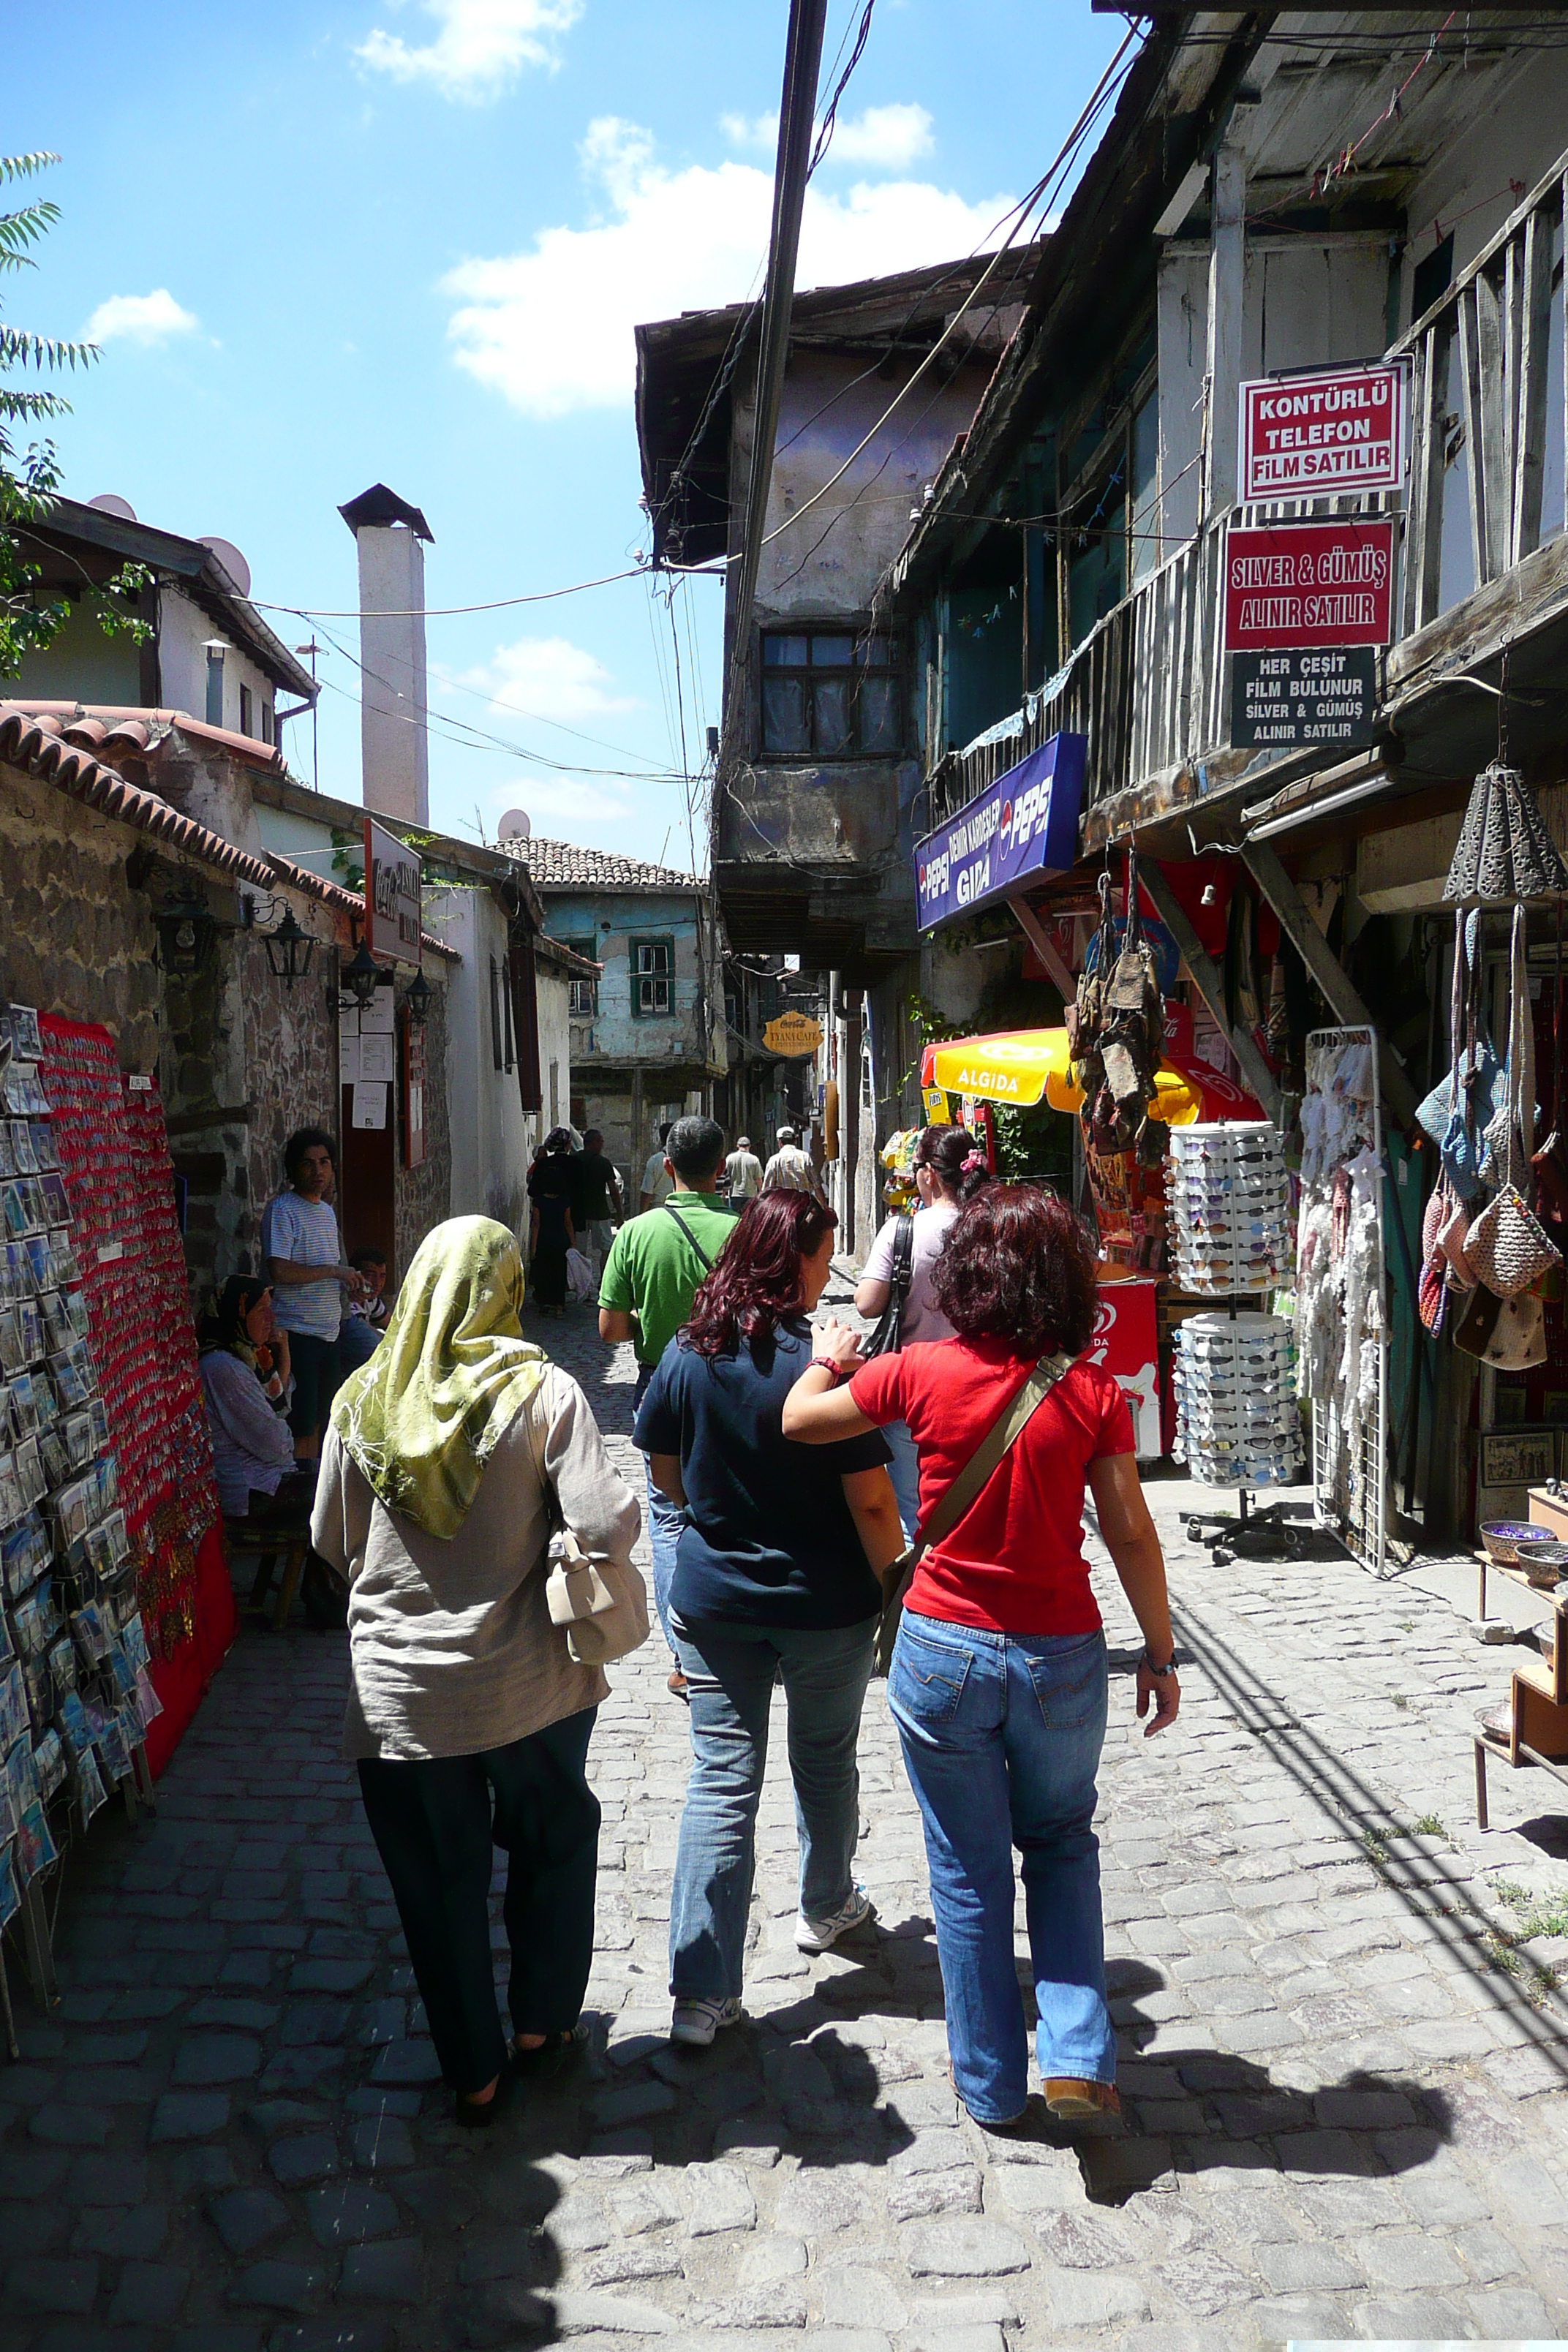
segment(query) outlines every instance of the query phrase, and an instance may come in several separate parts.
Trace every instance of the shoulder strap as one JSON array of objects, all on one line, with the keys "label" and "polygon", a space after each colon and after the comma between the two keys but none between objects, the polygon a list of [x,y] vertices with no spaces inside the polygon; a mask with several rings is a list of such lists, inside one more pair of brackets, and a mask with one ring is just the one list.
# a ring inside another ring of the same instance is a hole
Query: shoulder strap
[{"label": "shoulder strap", "polygon": [[711,1273],[714,1262],[704,1250],[681,1214],[675,1207],[673,1200],[668,1199],[659,1205],[670,1214],[700,1261],[705,1272]]},{"label": "shoulder strap", "polygon": [[894,1236],[890,1276],[890,1290],[900,1300],[907,1295],[912,1276],[913,1218],[907,1211],[899,1214]]},{"label": "shoulder strap", "polygon": [[974,1454],[943,1493],[919,1530],[912,1549],[918,1557],[946,1538],[972,1507],[1041,1402],[1070,1367],[1073,1360],[1063,1353],[1038,1360],[1027,1379],[997,1417]]}]

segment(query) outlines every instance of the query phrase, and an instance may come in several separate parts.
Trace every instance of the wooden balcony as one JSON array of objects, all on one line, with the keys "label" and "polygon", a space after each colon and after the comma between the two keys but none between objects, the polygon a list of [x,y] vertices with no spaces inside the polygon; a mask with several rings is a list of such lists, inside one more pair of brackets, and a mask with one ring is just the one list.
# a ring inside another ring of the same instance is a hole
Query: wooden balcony
[{"label": "wooden balcony", "polygon": [[1386,355],[1409,362],[1411,457],[1405,499],[1328,498],[1242,508],[1215,519],[1099,622],[1062,669],[1006,726],[945,757],[930,777],[933,824],[961,807],[1030,751],[1062,729],[1088,736],[1085,849],[1128,827],[1175,814],[1246,779],[1250,797],[1322,764],[1321,752],[1270,756],[1230,746],[1226,664],[1220,645],[1222,562],[1226,526],[1340,514],[1403,511],[1393,643],[1386,657],[1382,713],[1402,726],[1424,697],[1568,615],[1568,534],[1564,529],[1564,483],[1568,477],[1568,372],[1562,268],[1568,154],[1522,202],[1489,245]]}]

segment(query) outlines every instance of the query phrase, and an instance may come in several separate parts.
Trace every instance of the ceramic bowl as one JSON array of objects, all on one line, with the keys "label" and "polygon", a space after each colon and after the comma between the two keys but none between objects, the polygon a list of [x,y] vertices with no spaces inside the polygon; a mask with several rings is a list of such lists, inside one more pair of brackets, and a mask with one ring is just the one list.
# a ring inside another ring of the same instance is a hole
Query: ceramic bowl
[{"label": "ceramic bowl", "polygon": [[1499,1520],[1482,1524],[1479,1531],[1484,1545],[1491,1559],[1501,1565],[1518,1565],[1520,1544],[1546,1543],[1553,1540],[1551,1529],[1531,1523]]}]

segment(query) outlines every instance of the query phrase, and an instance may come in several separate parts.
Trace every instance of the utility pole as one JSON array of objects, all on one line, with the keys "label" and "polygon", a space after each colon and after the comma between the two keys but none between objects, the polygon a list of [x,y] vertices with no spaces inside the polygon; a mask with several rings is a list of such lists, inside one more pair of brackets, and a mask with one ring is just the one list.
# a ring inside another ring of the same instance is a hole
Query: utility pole
[{"label": "utility pole", "polygon": [[763,538],[784,365],[787,353],[795,270],[827,0],[791,0],[780,119],[769,256],[764,292],[743,543],[732,610],[733,626],[724,701],[722,743],[726,761],[733,757],[739,744],[749,662],[752,616]]}]

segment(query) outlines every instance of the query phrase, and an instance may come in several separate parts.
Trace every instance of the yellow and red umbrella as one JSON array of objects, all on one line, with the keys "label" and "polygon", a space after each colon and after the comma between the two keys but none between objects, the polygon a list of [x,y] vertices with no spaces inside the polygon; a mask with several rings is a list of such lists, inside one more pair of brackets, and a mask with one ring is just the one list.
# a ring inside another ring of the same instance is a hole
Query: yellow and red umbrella
[{"label": "yellow and red umbrella", "polygon": [[[1067,1032],[1058,1028],[1010,1032],[927,1045],[922,1059],[921,1085],[1025,1108],[1042,1102],[1068,1115],[1080,1109],[1085,1097],[1073,1079]],[[1172,1126],[1264,1116],[1252,1097],[1220,1072],[1184,1059],[1180,1066],[1163,1066],[1156,1075],[1155,1116]]]}]

